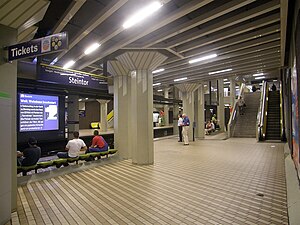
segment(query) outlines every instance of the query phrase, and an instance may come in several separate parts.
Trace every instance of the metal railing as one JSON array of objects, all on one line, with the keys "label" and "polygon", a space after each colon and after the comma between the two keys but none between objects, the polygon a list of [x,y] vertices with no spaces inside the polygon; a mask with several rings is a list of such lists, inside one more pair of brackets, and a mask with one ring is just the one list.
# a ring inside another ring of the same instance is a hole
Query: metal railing
[{"label": "metal railing", "polygon": [[279,87],[280,91],[280,120],[281,130],[281,134],[280,136],[282,141],[286,141],[285,126],[284,111],[284,107],[283,100],[284,102],[283,96],[283,92],[282,81],[280,81],[280,89]]},{"label": "metal railing", "polygon": [[[233,129],[236,123],[238,115],[237,110],[238,110],[237,101],[235,101],[230,117],[228,124],[228,132],[227,134],[228,138],[232,137],[233,135]],[[243,82],[240,87],[240,92],[238,96],[239,99],[242,95],[243,98],[244,95],[244,91],[245,85]]]}]

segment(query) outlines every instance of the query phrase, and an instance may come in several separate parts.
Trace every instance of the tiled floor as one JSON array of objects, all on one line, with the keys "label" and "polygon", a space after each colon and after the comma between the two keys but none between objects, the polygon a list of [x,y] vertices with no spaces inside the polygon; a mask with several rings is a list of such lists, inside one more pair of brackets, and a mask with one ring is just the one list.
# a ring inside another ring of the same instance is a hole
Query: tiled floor
[{"label": "tiled floor", "polygon": [[18,218],[15,213],[12,224],[157,224],[281,224],[288,224],[284,167],[283,144],[258,143],[253,139],[230,139],[222,141],[206,140],[194,142],[185,147],[174,138],[155,142],[155,164],[150,166],[142,166],[132,165],[129,160],[100,166],[85,171],[68,174],[37,182],[33,182],[18,188]]}]

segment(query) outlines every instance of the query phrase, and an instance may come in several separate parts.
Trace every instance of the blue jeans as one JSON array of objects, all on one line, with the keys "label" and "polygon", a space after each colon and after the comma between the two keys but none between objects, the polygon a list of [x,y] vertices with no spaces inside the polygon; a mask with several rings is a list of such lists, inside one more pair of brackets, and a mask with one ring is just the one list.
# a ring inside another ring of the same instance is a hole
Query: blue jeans
[{"label": "blue jeans", "polygon": [[57,154],[58,158],[70,158],[68,154],[68,152],[58,152]]},{"label": "blue jeans", "polygon": [[86,152],[86,153],[97,152],[103,152],[108,150],[108,145],[107,142],[103,148],[94,148],[90,147]]}]

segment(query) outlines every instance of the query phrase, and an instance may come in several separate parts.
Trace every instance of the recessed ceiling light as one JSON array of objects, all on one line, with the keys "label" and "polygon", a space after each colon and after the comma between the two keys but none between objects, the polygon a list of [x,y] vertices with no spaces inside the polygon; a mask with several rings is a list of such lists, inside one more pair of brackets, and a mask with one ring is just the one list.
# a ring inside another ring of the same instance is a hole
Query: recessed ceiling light
[{"label": "recessed ceiling light", "polygon": [[226,81],[228,82],[224,82],[224,84],[230,84],[230,81]]},{"label": "recessed ceiling light", "polygon": [[273,82],[277,82],[277,80],[273,80]]},{"label": "recessed ceiling light", "polygon": [[87,55],[91,53],[100,47],[101,44],[97,43],[95,43],[91,45],[84,51],[85,55]]},{"label": "recessed ceiling light", "polygon": [[161,92],[164,90],[160,89],[156,91]]},{"label": "recessed ceiling light", "polygon": [[85,98],[85,100],[88,100],[90,98]]},{"label": "recessed ceiling light", "polygon": [[220,73],[232,71],[232,69],[225,69],[223,70],[210,72],[207,74],[211,75]]},{"label": "recessed ceiling light", "polygon": [[73,60],[71,60],[67,62],[63,67],[63,69],[67,69],[71,67],[75,64],[75,61]]},{"label": "recessed ceiling light", "polygon": [[262,76],[258,77],[255,77],[255,79],[264,79],[265,77],[266,76]]},{"label": "recessed ceiling light", "polygon": [[162,72],[166,69],[162,68],[160,69],[159,69],[152,71],[153,74],[157,73]]},{"label": "recessed ceiling light", "polygon": [[174,79],[174,82],[182,81],[187,79],[187,77],[183,77],[183,78]]},{"label": "recessed ceiling light", "polygon": [[224,80],[223,78],[223,81],[227,81],[229,80],[225,78]]},{"label": "recessed ceiling light", "polygon": [[80,99],[77,101],[82,101],[82,99]]},{"label": "recessed ceiling light", "polygon": [[153,86],[158,86],[162,84],[160,83],[157,83],[153,84]]},{"label": "recessed ceiling light", "polygon": [[263,73],[256,73],[258,74],[253,74],[254,77],[259,76],[261,76],[265,74]]},{"label": "recessed ceiling light", "polygon": [[202,57],[194,59],[189,61],[190,64],[202,61],[209,59],[211,59],[217,57],[217,54],[212,54],[210,55],[209,55]]},{"label": "recessed ceiling light", "polygon": [[143,8],[138,11],[134,14],[127,20],[124,22],[123,27],[125,29],[129,28],[134,25],[140,22],[146,18],[148,17],[155,12],[160,8],[162,7],[162,3],[158,2],[160,1],[155,1]]}]

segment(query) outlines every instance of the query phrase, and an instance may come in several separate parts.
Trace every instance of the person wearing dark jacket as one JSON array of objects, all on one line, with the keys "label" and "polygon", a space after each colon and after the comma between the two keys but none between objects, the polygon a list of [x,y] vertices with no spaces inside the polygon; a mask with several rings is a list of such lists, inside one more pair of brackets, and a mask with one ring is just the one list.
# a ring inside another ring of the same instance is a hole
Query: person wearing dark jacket
[{"label": "person wearing dark jacket", "polygon": [[37,141],[34,137],[30,137],[32,138],[29,138],[28,143],[29,147],[28,147],[21,152],[19,150],[17,153],[17,165],[20,166],[31,166],[36,164],[39,160],[41,156],[41,148],[37,146]]}]

